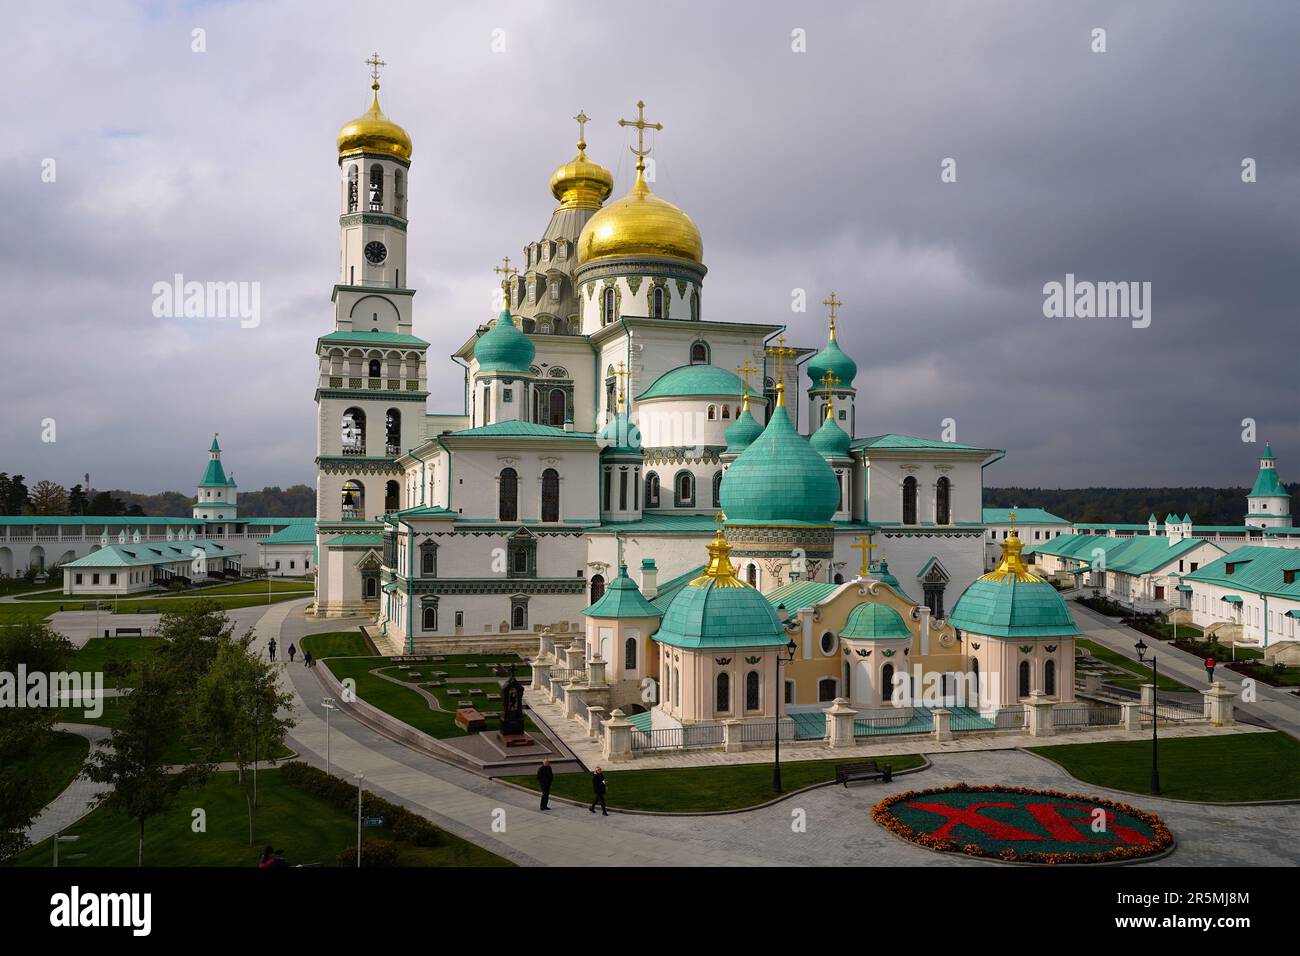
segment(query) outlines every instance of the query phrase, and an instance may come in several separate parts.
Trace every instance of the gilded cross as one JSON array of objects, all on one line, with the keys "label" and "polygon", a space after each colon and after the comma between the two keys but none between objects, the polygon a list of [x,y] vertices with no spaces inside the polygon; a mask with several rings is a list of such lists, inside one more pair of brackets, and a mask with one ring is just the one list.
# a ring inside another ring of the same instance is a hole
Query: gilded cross
[{"label": "gilded cross", "polygon": [[579,145],[580,150],[585,149],[585,124],[591,120],[580,108],[579,114],[572,118],[578,122],[580,128]]},{"label": "gilded cross", "polygon": [[842,380],[829,369],[824,376],[819,380],[826,392],[828,400],[826,418],[830,420],[833,416],[834,405],[833,407],[834,396],[833,387]]},{"label": "gilded cross", "polygon": [[638,142],[636,148],[630,148],[633,153],[638,156],[637,171],[643,171],[645,167],[644,158],[651,151],[644,147],[644,133],[646,129],[663,130],[662,124],[649,122],[644,120],[644,101],[637,101],[638,116],[635,121],[631,120],[619,119],[618,124],[622,127],[633,127],[637,129]]},{"label": "gilded cross", "polygon": [[372,88],[377,90],[379,86],[380,67],[386,66],[386,62],[381,60],[377,52],[373,52],[371,57],[364,62],[371,67],[371,73],[373,84]]},{"label": "gilded cross", "polygon": [[619,383],[618,404],[619,409],[623,408],[625,401],[625,385],[626,381],[630,376],[630,369],[625,369],[624,362],[620,360],[615,375]]},{"label": "gilded cross", "polygon": [[777,346],[767,346],[766,352],[777,359],[778,365],[777,388],[783,391],[784,385],[783,360],[788,357],[795,357],[798,351],[794,348],[788,348],[784,346],[786,340],[784,334],[777,338]]},{"label": "gilded cross", "polygon": [[836,294],[833,290],[827,300],[823,300],[822,304],[829,308],[829,316],[832,329],[833,329],[836,317],[836,311],[838,307],[843,305],[844,303],[836,298]]},{"label": "gilded cross", "polygon": [[502,275],[502,288],[507,287],[511,277],[519,272],[519,269],[510,267],[510,257],[506,256],[502,259],[503,265],[494,267],[493,271]]},{"label": "gilded cross", "polygon": [[749,390],[749,376],[759,370],[751,365],[747,357],[742,366],[736,367],[736,372],[742,375],[744,382],[744,393],[746,398],[748,398]]},{"label": "gilded cross", "polygon": [[865,533],[857,537],[857,542],[851,545],[852,549],[860,550],[862,554],[862,558],[860,570],[860,576],[867,576],[870,572],[870,552],[879,546],[871,541],[871,536]]}]

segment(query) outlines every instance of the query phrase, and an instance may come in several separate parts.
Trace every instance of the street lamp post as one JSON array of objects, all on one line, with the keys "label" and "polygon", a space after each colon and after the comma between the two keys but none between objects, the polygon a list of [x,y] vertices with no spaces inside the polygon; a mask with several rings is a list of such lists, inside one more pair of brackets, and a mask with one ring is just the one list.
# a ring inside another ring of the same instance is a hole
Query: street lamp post
[{"label": "street lamp post", "polygon": [[[1150,660],[1152,671],[1152,757],[1150,788],[1151,795],[1160,795],[1160,788],[1158,766],[1158,680],[1157,657],[1153,654]],[[1147,663],[1144,659],[1148,647],[1140,638],[1134,648],[1137,652],[1139,663]]]},{"label": "street lamp post", "polygon": [[79,840],[79,835],[63,835],[56,832],[53,842],[53,868],[59,867],[59,845],[62,843],[73,843]]},{"label": "street lamp post", "polygon": [[364,778],[364,774],[358,773],[354,776],[357,781],[357,845],[356,864],[357,868],[361,868],[362,828],[362,782]]},{"label": "street lamp post", "polygon": [[784,655],[779,651],[775,658],[776,685],[775,720],[775,751],[773,785],[773,792],[778,793],[783,792],[781,775],[780,758],[781,722],[784,696],[782,692],[783,684],[781,677],[781,666],[792,661],[797,649],[796,643],[792,638],[784,647]]},{"label": "street lamp post", "polygon": [[332,774],[330,742],[330,715],[336,709],[334,698],[328,697],[322,698],[322,706],[326,713],[326,752],[327,774]]}]

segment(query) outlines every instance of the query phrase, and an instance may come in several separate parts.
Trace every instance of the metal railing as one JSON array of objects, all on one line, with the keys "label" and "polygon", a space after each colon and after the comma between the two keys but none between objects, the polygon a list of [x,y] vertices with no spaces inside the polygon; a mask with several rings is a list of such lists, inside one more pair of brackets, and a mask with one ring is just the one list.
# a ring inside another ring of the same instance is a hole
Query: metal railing
[{"label": "metal railing", "polygon": [[574,705],[574,718],[580,721],[585,725],[588,721],[589,707],[585,699],[579,698],[575,694]]},{"label": "metal railing", "polygon": [[1023,707],[1014,707],[999,710],[994,716],[993,720],[995,729],[1004,730],[1019,730],[1024,729],[1026,721]]},{"label": "metal railing", "polygon": [[[1158,719],[1170,722],[1179,722],[1206,719],[1204,704],[1199,708],[1189,704],[1160,701],[1156,706],[1155,711]],[[1148,721],[1152,716],[1152,707],[1148,705],[1139,708],[1139,714]]]},{"label": "metal railing", "polygon": [[633,730],[631,734],[631,749],[635,752],[722,746],[724,739],[724,726],[719,723],[705,723],[673,728],[654,729],[647,731]]},{"label": "metal railing", "polygon": [[1077,727],[1112,726],[1120,724],[1122,720],[1122,706],[1114,704],[1090,703],[1061,704],[1052,709],[1052,727],[1067,729]]}]

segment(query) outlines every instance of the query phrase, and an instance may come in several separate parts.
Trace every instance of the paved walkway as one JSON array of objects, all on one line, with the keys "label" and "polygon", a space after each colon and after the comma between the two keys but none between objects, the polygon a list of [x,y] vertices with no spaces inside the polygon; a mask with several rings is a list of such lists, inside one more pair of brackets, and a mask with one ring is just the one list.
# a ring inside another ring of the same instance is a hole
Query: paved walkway
[{"label": "paved walkway", "polygon": [[[105,787],[78,776],[57,798],[45,807],[27,830],[28,839],[34,844],[64,830],[81,818],[92,808],[95,798]],[[95,725],[68,723],[55,724],[57,730],[75,733],[89,740],[92,752],[106,742],[111,732],[106,728]]]},{"label": "paved walkway", "polygon": [[[1183,683],[1199,691],[1208,686],[1207,675],[1201,658],[1176,648],[1170,643],[1153,639],[1149,641],[1139,632],[1071,600],[1070,609],[1086,638],[1124,655],[1132,661],[1138,660],[1133,646],[1141,639],[1151,646],[1158,659],[1160,674],[1175,677]],[[1235,705],[1239,717],[1246,714],[1300,740],[1300,698],[1293,696],[1283,688],[1274,688],[1262,683],[1254,682],[1256,700],[1250,704],[1241,700],[1242,681],[1250,679],[1221,665],[1215,670],[1215,679],[1238,694]]]}]

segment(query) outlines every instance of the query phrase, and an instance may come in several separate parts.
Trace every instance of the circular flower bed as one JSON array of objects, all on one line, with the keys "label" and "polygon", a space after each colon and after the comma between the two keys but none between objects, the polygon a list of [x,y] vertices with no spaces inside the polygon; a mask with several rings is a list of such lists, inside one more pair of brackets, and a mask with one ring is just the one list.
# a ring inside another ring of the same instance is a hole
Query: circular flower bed
[{"label": "circular flower bed", "polygon": [[1173,836],[1158,816],[1119,802],[1053,790],[959,784],[948,787],[899,793],[873,806],[872,819],[897,836],[930,849],[1012,862],[1047,864],[1077,864],[1133,860],[1163,853],[1173,845]]}]

